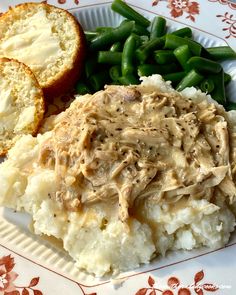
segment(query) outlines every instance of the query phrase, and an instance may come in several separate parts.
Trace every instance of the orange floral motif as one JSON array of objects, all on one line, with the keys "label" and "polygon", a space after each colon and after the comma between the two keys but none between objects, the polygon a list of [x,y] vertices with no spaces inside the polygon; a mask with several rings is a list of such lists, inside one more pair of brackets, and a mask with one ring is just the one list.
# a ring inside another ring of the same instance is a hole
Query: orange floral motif
[{"label": "orange floral motif", "polygon": [[[173,16],[175,18],[182,16],[185,12],[187,14],[186,18],[190,19],[191,21],[195,21],[195,15],[199,14],[199,3],[195,1],[185,0],[167,0],[168,4],[167,6],[170,10],[171,16]],[[156,6],[159,2],[164,0],[153,0],[152,5],[152,6]]]},{"label": "orange floral motif", "polygon": [[[66,0],[58,0],[58,3],[61,4],[65,4],[66,2]],[[74,2],[77,6],[79,4],[79,0],[74,0]]]},{"label": "orange floral motif", "polygon": [[170,277],[167,281],[167,289],[163,290],[160,289],[155,287],[156,282],[155,281],[153,277],[149,276],[147,283],[148,283],[149,287],[139,289],[135,294],[136,295],[158,295],[156,294],[165,295],[192,295],[194,290],[194,294],[201,295],[205,295],[204,291],[214,292],[218,290],[219,288],[215,285],[211,283],[207,283],[201,284],[200,283],[204,278],[205,275],[203,271],[200,271],[194,275],[194,283],[185,287],[181,287],[180,280],[176,277]]},{"label": "orange floral motif", "polygon": [[194,15],[199,14],[199,5],[197,2],[193,1],[194,2],[187,0],[169,0],[168,2],[168,6],[171,10],[170,12],[173,17],[175,18],[183,15],[183,13],[187,13],[188,14],[186,18],[188,18],[193,21],[195,21],[195,19]]},{"label": "orange floral motif", "polygon": [[214,2],[219,2],[220,4],[227,5],[231,8],[234,9],[236,9],[236,2],[235,4],[234,0],[209,0],[207,1]]},{"label": "orange floral motif", "polygon": [[234,14],[230,14],[227,12],[223,15],[217,15],[218,18],[222,18],[222,22],[223,22],[227,25],[221,30],[228,32],[228,35],[224,37],[227,39],[231,37],[236,38],[236,20],[233,15]]},{"label": "orange floral motif", "polygon": [[15,285],[15,281],[18,276],[18,274],[12,271],[15,265],[14,260],[15,259],[10,256],[12,255],[8,255],[1,258],[0,259],[0,295],[28,295],[30,294],[30,290],[35,295],[43,295],[43,293],[39,290],[37,290],[33,288],[37,285],[39,281],[39,277],[33,278],[30,282],[28,286],[17,286]]},{"label": "orange floral motif", "polygon": [[12,270],[14,267],[14,259],[10,257],[10,254],[9,256],[5,256],[0,259],[0,295],[4,295],[5,293],[9,293],[16,290],[16,288],[14,284],[13,283],[17,277],[18,275],[14,272]]}]

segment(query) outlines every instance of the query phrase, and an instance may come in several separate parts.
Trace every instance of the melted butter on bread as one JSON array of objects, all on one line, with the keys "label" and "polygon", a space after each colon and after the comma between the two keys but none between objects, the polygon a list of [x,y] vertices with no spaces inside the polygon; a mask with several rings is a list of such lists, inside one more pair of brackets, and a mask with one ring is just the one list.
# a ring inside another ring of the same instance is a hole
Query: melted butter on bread
[{"label": "melted butter on bread", "polygon": [[30,69],[24,64],[17,61],[17,60],[5,58],[0,58],[0,155],[4,155],[7,151],[15,142],[18,139],[24,134],[35,134],[37,131],[43,117],[44,111],[44,99],[42,91],[35,77]]},{"label": "melted butter on bread", "polygon": [[51,98],[62,95],[71,89],[78,79],[82,70],[86,44],[84,34],[80,25],[74,17],[67,11],[43,2],[44,3],[24,3],[10,9],[5,13],[0,16],[0,57],[14,58],[27,65],[36,77],[46,97]]},{"label": "melted butter on bread", "polygon": [[36,110],[35,106],[29,106],[23,109],[19,108],[18,104],[17,104],[15,96],[12,92],[12,86],[9,82],[8,84],[5,78],[4,80],[1,80],[0,85],[0,130],[8,130],[8,132],[15,132],[19,131],[23,129],[28,125],[34,122],[34,115]]},{"label": "melted butter on bread", "polygon": [[9,34],[5,36],[5,38],[0,44],[0,55],[19,60],[29,66],[32,70],[36,71],[46,69],[49,63],[54,63],[62,54],[62,50],[60,46],[60,41],[57,35],[53,31],[53,23],[47,18],[46,11],[42,8],[31,16],[25,19],[20,19],[16,24],[19,28],[17,31],[13,30],[9,31]]},{"label": "melted butter on bread", "polygon": [[11,89],[6,89],[4,86],[6,85],[2,85],[3,83],[2,84],[0,80],[0,118],[8,114],[14,110],[14,107],[12,105],[13,100],[11,94]]},{"label": "melted butter on bread", "polygon": [[35,106],[30,106],[26,108],[19,114],[19,115],[16,126],[15,125],[14,131],[18,131],[24,129],[25,127],[33,122],[34,122],[34,115],[36,110]]}]

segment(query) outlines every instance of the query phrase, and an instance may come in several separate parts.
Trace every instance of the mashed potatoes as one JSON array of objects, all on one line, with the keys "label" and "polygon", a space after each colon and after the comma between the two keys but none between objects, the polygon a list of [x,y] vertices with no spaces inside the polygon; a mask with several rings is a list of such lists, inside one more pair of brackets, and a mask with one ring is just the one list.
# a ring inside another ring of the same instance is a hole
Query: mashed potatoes
[{"label": "mashed potatoes", "polygon": [[29,135],[24,136],[9,152],[7,160],[0,165],[0,204],[20,211],[24,210],[32,214],[34,233],[50,235],[62,240],[65,249],[73,258],[78,267],[100,276],[110,272],[116,273],[137,267],[143,263],[147,263],[156,255],[165,255],[167,250],[184,249],[188,250],[202,246],[216,248],[226,244],[235,226],[235,198],[236,194],[235,179],[235,137],[236,124],[231,113],[226,113],[223,108],[213,103],[209,97],[193,88],[187,89],[180,94],[175,91],[157,75],[144,79],[141,86],[124,87],[118,86],[110,86],[104,91],[78,98],[73,102],[70,108],[50,122],[51,130],[34,138]]}]

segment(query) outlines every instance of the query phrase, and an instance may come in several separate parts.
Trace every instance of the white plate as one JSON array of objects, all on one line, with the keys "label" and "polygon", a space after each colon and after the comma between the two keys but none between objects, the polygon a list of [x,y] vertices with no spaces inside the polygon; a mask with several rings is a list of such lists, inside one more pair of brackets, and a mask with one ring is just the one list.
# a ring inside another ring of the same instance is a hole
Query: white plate
[{"label": "white plate", "polygon": [[[1,289],[1,282],[8,280],[13,283],[7,292],[15,290],[20,291],[11,295],[21,294],[26,295],[30,294],[39,295],[41,291],[44,295],[64,294],[68,295],[89,294],[105,295],[103,294],[150,295],[161,294],[165,295],[214,294],[233,295],[236,289],[235,275],[236,265],[236,236],[234,235],[226,248],[214,250],[202,249],[189,252],[182,251],[169,253],[167,257],[157,259],[149,265],[140,268],[133,271],[121,274],[118,278],[107,278],[100,280],[75,268],[71,259],[59,247],[55,246],[43,239],[32,235],[27,228],[29,219],[25,214],[17,213],[7,209],[0,209],[0,294],[4,294]],[[163,15],[167,18],[170,31],[186,26],[192,27],[194,34],[194,38],[205,46],[229,45],[236,50],[236,4],[227,0],[200,0],[196,1],[184,0],[155,1],[149,0],[131,0],[127,2],[134,5],[138,11],[150,19],[157,14]],[[83,0],[78,4],[74,1],[52,1],[47,2],[68,9],[78,18],[85,29],[92,29],[97,26],[118,25],[122,18],[110,10],[110,1]],[[236,102],[236,61],[223,63],[225,70],[231,74],[233,79],[227,90],[230,98]],[[27,1],[0,1],[0,11],[6,10],[8,6]],[[169,287],[170,283],[180,281],[182,291]],[[9,277],[4,277],[2,271],[8,269]],[[202,293],[197,289],[196,285],[204,286]],[[211,284],[208,288],[215,286],[215,290],[207,290],[207,284]],[[1,259],[1,257],[11,255],[11,258]],[[40,276],[39,280],[31,280]],[[15,265],[11,265],[14,261]]]}]

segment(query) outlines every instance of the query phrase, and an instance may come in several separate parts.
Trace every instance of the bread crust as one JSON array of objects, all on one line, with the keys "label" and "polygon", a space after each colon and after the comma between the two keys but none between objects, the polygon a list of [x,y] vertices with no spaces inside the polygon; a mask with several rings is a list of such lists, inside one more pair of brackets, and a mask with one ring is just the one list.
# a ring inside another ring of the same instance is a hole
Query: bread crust
[{"label": "bread crust", "polygon": [[[36,113],[35,114],[33,123],[32,123],[28,126],[28,130],[27,134],[36,135],[40,127],[44,117],[45,109],[45,101],[43,92],[34,74],[28,66],[23,63],[22,63],[15,59],[3,57],[1,58],[0,59],[0,70],[1,72],[1,67],[3,63],[13,62],[17,64],[18,66],[23,68],[26,75],[28,75],[33,82],[34,83],[34,87],[37,88],[37,92],[34,98],[34,105],[36,109]],[[17,134],[13,136],[11,142],[8,143],[0,141],[0,156],[5,156],[10,148],[14,145]],[[0,121],[1,123],[1,118]]]},{"label": "bread crust", "polygon": [[46,83],[40,85],[43,91],[45,98],[49,100],[54,97],[65,93],[72,88],[81,75],[86,52],[86,41],[85,36],[83,30],[81,26],[77,20],[72,14],[65,10],[52,5],[48,4],[44,2],[39,3],[31,2],[19,4],[14,7],[10,7],[8,11],[4,13],[0,16],[0,20],[3,20],[13,13],[15,9],[20,9],[25,11],[26,10],[33,6],[36,8],[38,6],[43,6],[47,12],[60,12],[65,13],[67,17],[72,23],[75,30],[77,36],[76,40],[77,40],[76,48],[74,51],[73,61],[71,66],[64,69],[52,79]]},{"label": "bread crust", "polygon": [[73,87],[80,77],[82,73],[83,69],[84,62],[86,54],[86,41],[83,29],[74,16],[72,15],[67,11],[66,12],[73,20],[80,41],[77,45],[77,53],[73,61],[73,64],[71,69],[65,69],[61,77],[52,83],[47,87],[42,89],[46,98],[50,99],[51,97],[60,95],[65,93]]}]

